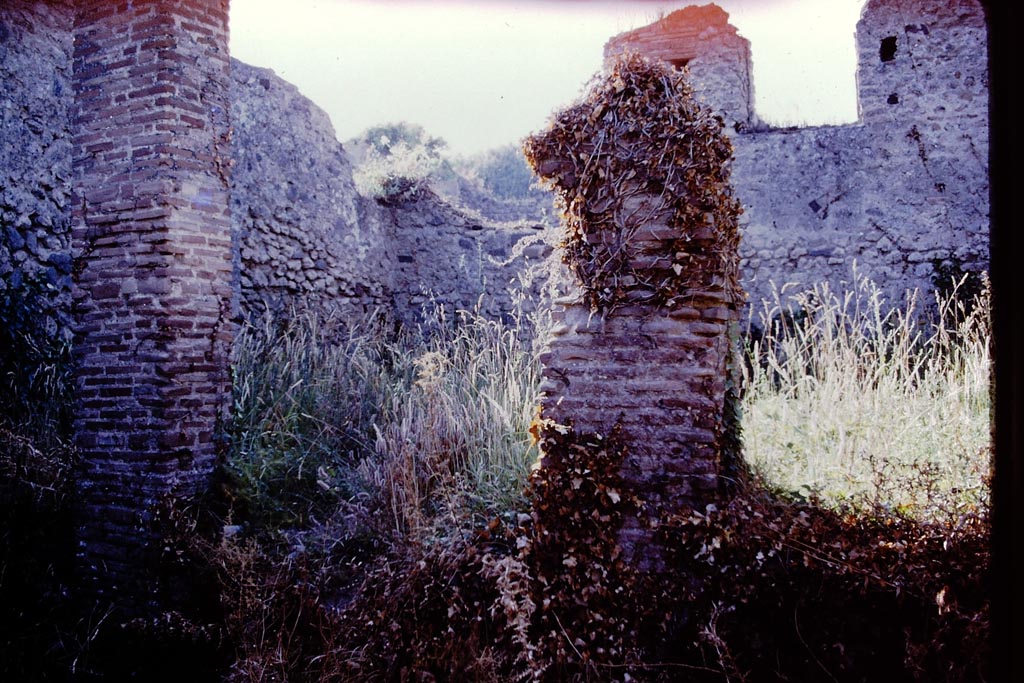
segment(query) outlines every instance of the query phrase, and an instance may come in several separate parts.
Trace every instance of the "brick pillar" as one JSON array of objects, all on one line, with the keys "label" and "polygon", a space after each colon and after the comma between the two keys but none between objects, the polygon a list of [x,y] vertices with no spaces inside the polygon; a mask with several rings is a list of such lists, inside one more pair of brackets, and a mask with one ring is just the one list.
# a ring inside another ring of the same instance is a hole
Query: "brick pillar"
[{"label": "brick pillar", "polygon": [[79,550],[86,595],[116,601],[129,609],[143,609],[162,600],[154,575],[160,559],[162,532],[155,513],[165,503],[183,500],[202,490],[215,462],[217,431],[230,405],[229,354],[233,331],[232,252],[228,198],[228,42],[228,0],[80,0],[76,5],[74,59],[74,312],[76,324],[77,394],[75,433],[81,456]]},{"label": "brick pillar", "polygon": [[[716,499],[722,484],[720,477],[729,463],[722,456],[728,447],[727,388],[730,370],[731,330],[738,320],[738,293],[728,288],[723,266],[735,267],[739,260],[735,252],[719,259],[721,252],[735,247],[716,243],[710,212],[705,225],[690,227],[684,264],[697,275],[685,292],[665,304],[649,305],[651,289],[640,281],[628,284],[627,302],[606,315],[595,314],[577,289],[553,303],[553,323],[543,355],[542,416],[573,427],[576,432],[608,435],[619,424],[628,450],[619,475],[645,504],[639,515],[628,517],[619,535],[627,557],[642,569],[657,565],[657,552],[651,552],[652,533],[662,516],[692,505],[699,507]],[[626,248],[630,270],[645,274],[647,282],[664,280],[680,262],[678,242],[679,229],[669,226],[663,199],[652,195],[630,197],[626,213],[643,222],[626,230],[634,235]],[[593,235],[591,241],[609,236]]]},{"label": "brick pillar", "polygon": [[[717,498],[725,477],[738,468],[738,436],[732,394],[732,340],[744,294],[739,284],[739,205],[728,182],[732,149],[712,111],[696,103],[682,73],[636,54],[614,60],[581,101],[557,114],[548,129],[526,140],[526,155],[537,173],[557,191],[563,206],[564,238],[561,249],[570,279],[564,286],[568,294],[552,303],[553,323],[543,355],[541,421],[570,427],[579,435],[616,435],[623,447],[614,482],[597,483],[624,487],[621,499],[629,502],[617,538],[625,558],[642,570],[658,571],[662,562],[657,529],[662,520],[691,506],[700,507]],[[575,462],[581,481],[599,470]],[[555,457],[550,466],[563,467],[565,458]]]}]

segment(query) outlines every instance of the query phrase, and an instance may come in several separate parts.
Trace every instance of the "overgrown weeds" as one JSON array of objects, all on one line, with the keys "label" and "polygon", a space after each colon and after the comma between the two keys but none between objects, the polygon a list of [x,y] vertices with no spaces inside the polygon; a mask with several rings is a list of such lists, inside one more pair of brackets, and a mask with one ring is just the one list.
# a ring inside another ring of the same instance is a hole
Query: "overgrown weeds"
[{"label": "overgrown weeds", "polygon": [[40,449],[47,450],[68,440],[71,416],[72,350],[66,312],[62,310],[61,290],[44,278],[15,271],[0,281],[0,425],[24,436],[29,436]]},{"label": "overgrown weeds", "polygon": [[341,505],[381,511],[383,527],[399,535],[414,534],[432,526],[440,515],[444,525],[460,525],[464,516],[483,519],[522,503],[521,485],[534,456],[527,432],[536,400],[537,366],[517,331],[468,311],[448,320],[440,309],[429,331],[397,332],[376,317],[354,326],[303,316],[277,326],[272,322],[244,328],[238,341],[235,379],[234,448],[227,465],[239,511],[257,527],[298,527],[327,520]]},{"label": "overgrown weeds", "polygon": [[[983,680],[986,675],[988,530],[988,357],[987,298],[970,310],[954,299],[943,300],[932,323],[916,325],[912,310],[889,311],[869,282],[850,294],[824,288],[766,308],[766,335],[751,343],[743,421],[747,453],[768,488],[751,485],[719,505],[680,513],[661,526],[659,543],[669,550],[661,575],[641,578],[617,553],[613,536],[629,494],[616,486],[613,445],[582,434],[563,440],[572,450],[567,467],[535,475],[525,494],[536,452],[528,439],[537,383],[537,363],[516,329],[468,313],[438,318],[422,329],[401,331],[379,318],[354,324],[298,317],[248,326],[238,339],[233,450],[225,465],[226,512],[217,538],[202,540],[191,526],[181,560],[209,563],[215,574],[224,619],[209,640],[225,649],[231,681],[554,680],[750,681],[771,680]],[[70,516],[72,450],[51,449],[10,430],[0,432],[0,466],[6,514],[0,585],[7,628],[0,631],[5,676],[49,675],[75,657],[75,618],[63,597],[73,552]],[[180,624],[167,626],[184,638],[207,624]]]},{"label": "overgrown weeds", "polygon": [[[441,308],[418,330],[399,330],[383,319],[371,318],[355,325],[307,317],[247,326],[239,336],[236,369],[234,447],[226,466],[230,507],[223,542],[206,547],[201,553],[220,570],[229,635],[237,645],[233,681],[261,680],[271,674],[290,680],[330,680],[337,666],[349,671],[362,660],[350,652],[343,665],[328,655],[339,650],[337,634],[347,629],[337,617],[352,600],[369,606],[377,594],[391,607],[400,596],[397,584],[431,576],[419,562],[458,563],[450,556],[491,519],[526,505],[522,486],[536,453],[528,435],[538,381],[536,361],[517,329],[466,311],[449,318]],[[334,626],[316,626],[331,616]]]},{"label": "overgrown weeds", "polygon": [[967,517],[987,516],[990,467],[990,338],[988,288],[969,298],[958,297],[956,290],[938,299],[929,318],[916,294],[909,294],[903,308],[886,303],[875,284],[855,274],[853,289],[836,293],[826,283],[788,297],[781,291],[759,311],[762,334],[749,345],[742,420],[747,461],[772,485],[800,500],[818,499],[830,506],[851,505],[864,512],[895,512],[920,519],[955,523]]},{"label": "overgrown weeds", "polygon": [[[274,517],[274,534],[256,533],[257,519],[238,513],[213,557],[219,563],[228,635],[236,650],[232,681],[553,680],[747,681],[774,680],[979,680],[987,674],[987,432],[942,411],[951,431],[936,435],[936,420],[886,415],[906,409],[984,413],[987,409],[987,332],[984,300],[970,313],[956,300],[943,301],[931,326],[918,326],[913,309],[889,311],[871,284],[861,280],[855,293],[835,294],[823,286],[794,300],[804,307],[768,308],[766,334],[750,344],[743,430],[759,479],[725,502],[671,517],[658,532],[668,556],[659,576],[639,576],[614,548],[615,514],[628,495],[614,486],[614,468],[598,478],[609,444],[550,425],[537,427],[571,450],[572,468],[535,474],[523,495],[533,457],[525,439],[536,387],[536,367],[513,330],[469,315],[439,321],[431,335],[391,335],[384,325],[363,330],[315,328],[300,320],[274,332],[304,345],[308,331],[335,354],[314,362],[285,340],[258,347],[260,377],[275,379],[264,390],[241,393],[268,432],[278,419],[291,430],[289,461],[280,473],[307,492],[290,498],[296,509],[318,495],[317,512]],[[829,441],[808,441],[825,422],[844,417],[862,426],[857,445],[832,456]],[[233,467],[249,468],[258,480],[258,450],[239,450]],[[236,478],[237,500],[277,493]],[[872,460],[864,435],[876,429],[885,448]],[[783,427],[788,450],[766,451]],[[323,410],[349,396],[350,411]],[[796,443],[809,457],[789,464]],[[324,381],[316,367],[345,375]]]},{"label": "overgrown weeds", "polygon": [[62,309],[62,290],[44,276],[27,274],[17,269],[0,279],[0,680],[39,680],[54,670],[54,662],[63,662],[61,625],[70,619],[66,597],[72,577],[73,543],[72,505],[74,492],[73,471],[78,457],[70,443],[72,357],[70,340],[61,325],[67,322]]}]

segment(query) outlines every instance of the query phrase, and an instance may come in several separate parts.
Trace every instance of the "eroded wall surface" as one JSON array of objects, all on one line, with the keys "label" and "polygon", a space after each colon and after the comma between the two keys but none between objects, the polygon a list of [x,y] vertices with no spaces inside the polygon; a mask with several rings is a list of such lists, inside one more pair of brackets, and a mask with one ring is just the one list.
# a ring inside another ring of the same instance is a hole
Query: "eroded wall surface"
[{"label": "eroded wall surface", "polygon": [[[541,226],[495,224],[458,210],[426,190],[422,190],[388,208],[390,221],[395,227],[394,253],[397,264],[392,280],[396,313],[405,320],[423,319],[440,304],[451,312],[455,310],[477,311],[492,319],[509,319],[525,306],[527,312],[534,310],[539,296],[540,281],[531,270],[535,266],[539,268],[552,250],[542,239]],[[522,241],[526,249],[517,251],[516,246]],[[527,297],[527,302],[520,301],[518,295]]]},{"label": "eroded wall surface", "polygon": [[391,276],[395,262],[393,250],[394,233],[375,207],[359,198],[352,180],[352,169],[326,113],[271,71],[233,60],[231,102],[232,126],[232,219],[239,246],[240,284],[243,308],[248,314],[270,311],[277,313],[313,308],[336,307],[342,315],[358,316],[391,303]]},{"label": "eroded wall surface", "polygon": [[0,298],[27,286],[42,296],[35,302],[45,310],[46,320],[40,322],[50,332],[68,331],[71,277],[70,239],[71,211],[71,138],[68,121],[73,92],[70,83],[73,9],[70,3],[5,0],[0,6],[0,129],[3,138],[0,147]]},{"label": "eroded wall surface", "polygon": [[540,226],[502,224],[455,208],[424,187],[383,202],[359,196],[352,181],[352,168],[325,112],[272,71],[233,61],[232,111],[233,133],[232,215],[239,242],[240,283],[244,313],[255,314],[268,310],[279,313],[311,308],[315,310],[333,309],[354,319],[383,308],[404,322],[419,322],[439,304],[451,310],[478,310],[494,318],[511,315],[517,304],[514,291],[524,270],[551,252],[541,244],[514,255],[517,241],[540,236]]}]

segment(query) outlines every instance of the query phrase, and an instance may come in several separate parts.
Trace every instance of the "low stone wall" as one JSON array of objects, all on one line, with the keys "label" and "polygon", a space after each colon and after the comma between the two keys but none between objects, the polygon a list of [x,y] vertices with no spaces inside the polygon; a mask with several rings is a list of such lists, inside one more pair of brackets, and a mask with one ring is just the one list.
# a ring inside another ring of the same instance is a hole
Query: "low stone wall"
[{"label": "low stone wall", "polygon": [[540,278],[530,278],[525,271],[548,255],[552,249],[541,242],[516,253],[519,240],[540,241],[541,225],[500,223],[452,206],[423,186],[383,202],[359,196],[352,181],[352,168],[326,114],[293,86],[269,71],[233,61],[233,65],[232,94],[233,141],[232,216],[237,239],[243,312],[248,315],[269,311],[279,314],[306,309],[337,312],[354,320],[380,309],[392,312],[398,320],[416,324],[437,304],[453,310],[476,310],[495,319],[511,316],[519,304],[513,292],[521,287],[520,276],[537,283],[526,286],[527,309],[535,305]]}]

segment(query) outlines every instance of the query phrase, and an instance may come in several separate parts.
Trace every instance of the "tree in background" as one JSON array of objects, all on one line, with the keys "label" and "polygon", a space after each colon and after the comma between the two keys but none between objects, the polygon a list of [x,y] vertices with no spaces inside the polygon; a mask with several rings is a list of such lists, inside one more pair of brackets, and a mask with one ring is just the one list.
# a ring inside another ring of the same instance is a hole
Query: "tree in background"
[{"label": "tree in background", "polygon": [[527,164],[519,144],[508,144],[476,155],[465,162],[466,170],[470,171],[470,177],[476,177],[484,188],[497,198],[505,200],[528,199],[536,190],[530,190],[535,177]]},{"label": "tree in background", "polygon": [[386,200],[398,199],[430,183],[431,178],[452,172],[440,152],[448,146],[443,139],[428,134],[422,126],[406,122],[398,122],[373,126],[344,145],[354,164],[353,179],[359,192],[365,196]]}]

